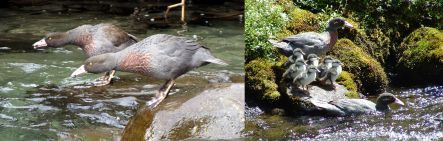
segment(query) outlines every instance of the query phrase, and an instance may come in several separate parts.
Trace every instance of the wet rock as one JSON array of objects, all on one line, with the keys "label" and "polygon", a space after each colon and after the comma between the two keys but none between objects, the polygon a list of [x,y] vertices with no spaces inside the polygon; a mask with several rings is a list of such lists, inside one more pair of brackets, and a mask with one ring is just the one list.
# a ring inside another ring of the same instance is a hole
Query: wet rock
[{"label": "wet rock", "polygon": [[443,73],[443,32],[434,28],[424,27],[418,29],[413,32],[407,37],[404,40],[401,44],[398,50],[398,60],[396,72],[398,73],[397,79],[404,84],[415,84],[432,83],[436,83],[441,84],[443,81],[441,78],[441,74]]},{"label": "wet rock", "polygon": [[331,101],[339,99],[345,99],[346,97],[345,95],[348,91],[345,87],[336,83],[334,83],[335,87],[335,90],[329,87],[325,87],[313,86],[307,91],[302,91],[299,89],[287,89],[287,93],[291,93],[292,95],[293,96],[289,96],[288,101],[287,100],[289,106],[287,109],[294,114],[299,115],[319,115],[323,116],[322,105],[326,104]]},{"label": "wet rock", "polygon": [[174,95],[169,97],[154,110],[145,107],[138,111],[138,112],[128,124],[123,135],[122,140],[172,140],[195,139],[210,139],[214,140],[219,139],[235,139],[241,137],[241,132],[244,128],[244,84],[224,84],[219,86],[219,88],[209,89],[199,93],[188,95],[183,101],[183,97]]},{"label": "wet rock", "polygon": [[361,48],[353,43],[353,42],[347,39],[341,39],[336,42],[334,49],[329,53],[338,59],[343,63],[343,70],[344,70],[354,75],[354,79],[357,84],[359,91],[365,94],[378,94],[383,92],[387,86],[389,81],[384,69],[377,60],[374,59]]}]

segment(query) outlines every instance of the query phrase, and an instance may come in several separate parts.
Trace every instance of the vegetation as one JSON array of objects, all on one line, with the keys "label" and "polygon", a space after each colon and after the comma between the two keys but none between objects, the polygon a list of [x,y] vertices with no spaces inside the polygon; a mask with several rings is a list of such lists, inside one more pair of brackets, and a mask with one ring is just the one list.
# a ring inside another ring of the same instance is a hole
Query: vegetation
[{"label": "vegetation", "polygon": [[369,55],[362,49],[356,45],[348,39],[341,39],[336,42],[335,48],[330,53],[338,59],[342,61],[343,65],[343,69],[348,72],[354,74],[356,83],[357,83],[361,92],[371,94],[378,94],[384,91],[388,84],[388,79],[386,74],[382,66],[373,58]]},{"label": "vegetation", "polygon": [[402,81],[410,84],[414,84],[426,82],[430,82],[439,83],[443,82],[441,79],[441,74],[443,74],[443,32],[437,29],[433,28],[424,27],[418,29],[409,35],[402,43],[398,51],[398,55],[399,61],[397,65],[398,70],[399,74],[398,78]]},{"label": "vegetation", "polygon": [[265,102],[273,102],[277,101],[280,96],[280,94],[278,91],[278,87],[276,83],[276,77],[274,73],[272,68],[273,64],[269,60],[260,58],[252,61],[248,63],[245,67],[246,77],[246,97],[248,98],[255,99],[259,98],[258,99]]},{"label": "vegetation", "polygon": [[345,93],[345,96],[349,98],[359,98],[358,90],[358,86],[357,85],[354,81],[354,75],[346,71],[342,71],[342,72],[337,80],[336,80],[338,84],[345,86],[349,92]]},{"label": "vegetation", "polygon": [[245,23],[245,31],[246,39],[245,37],[246,46],[246,50],[245,54],[247,62],[256,58],[268,58],[273,55],[274,55],[273,51],[274,49],[268,41],[269,38],[275,38],[278,32],[282,30],[288,20],[288,16],[284,12],[284,7],[281,6],[273,0],[245,0],[245,7],[246,9],[245,14],[246,18]]}]

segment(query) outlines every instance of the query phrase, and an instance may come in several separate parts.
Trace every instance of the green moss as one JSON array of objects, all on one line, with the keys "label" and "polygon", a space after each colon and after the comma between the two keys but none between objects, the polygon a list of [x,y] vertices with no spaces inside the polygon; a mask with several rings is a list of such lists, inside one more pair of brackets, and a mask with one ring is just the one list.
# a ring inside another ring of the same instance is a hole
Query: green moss
[{"label": "green moss", "polygon": [[349,92],[345,93],[345,96],[349,98],[359,98],[358,89],[357,85],[354,81],[354,77],[351,73],[344,71],[343,70],[336,82],[341,85],[345,86]]},{"label": "green moss", "polygon": [[247,89],[246,95],[248,98],[252,98],[269,102],[273,102],[277,101],[281,94],[277,91],[278,87],[276,83],[275,82],[276,77],[272,68],[273,65],[270,60],[258,58],[260,59],[253,60],[249,62],[249,63],[245,65],[246,79],[246,91]]},{"label": "green moss", "polygon": [[373,58],[368,54],[361,48],[356,45],[348,39],[341,39],[337,41],[337,42],[334,48],[331,53],[335,57],[343,62],[343,69],[348,72],[355,76],[355,81],[358,85],[361,92],[371,94],[378,94],[384,91],[388,83],[388,79],[386,74],[382,66]]},{"label": "green moss", "polygon": [[433,28],[424,27],[416,30],[409,35],[404,40],[401,44],[398,50],[399,54],[398,55],[399,60],[397,66],[398,67],[397,71],[400,75],[399,77],[408,78],[403,80],[405,80],[411,83],[426,82],[442,82],[440,77],[443,72],[443,32],[437,29]]},{"label": "green moss", "polygon": [[313,31],[317,31],[319,30],[320,22],[317,15],[310,12],[306,10],[298,9],[300,8],[296,8],[289,14],[290,18],[290,21],[287,23],[286,28],[288,30],[295,34],[297,34],[301,32]]}]

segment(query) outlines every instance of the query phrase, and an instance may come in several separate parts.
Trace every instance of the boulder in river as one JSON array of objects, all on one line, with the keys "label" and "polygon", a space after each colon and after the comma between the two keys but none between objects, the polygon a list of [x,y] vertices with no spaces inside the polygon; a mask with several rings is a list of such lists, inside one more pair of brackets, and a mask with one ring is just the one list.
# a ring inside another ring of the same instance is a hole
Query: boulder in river
[{"label": "boulder in river", "polygon": [[241,132],[244,128],[244,123],[245,119],[244,114],[244,84],[235,83],[237,84],[223,84],[218,88],[205,90],[204,92],[189,95],[171,96],[156,108],[152,110],[145,107],[141,108],[128,124],[123,134],[122,140],[173,140],[196,139],[209,139],[213,140],[222,139],[236,139],[241,137]]},{"label": "boulder in river", "polygon": [[416,30],[406,37],[398,49],[398,63],[396,69],[398,76],[399,82],[407,84],[413,84],[434,83],[441,84],[443,81],[441,78],[441,74],[443,73],[443,32],[435,28],[424,27]]},{"label": "boulder in river", "polygon": [[358,85],[359,91],[365,94],[378,94],[383,92],[387,86],[389,82],[387,75],[384,70],[384,69],[378,61],[372,57],[367,53],[360,47],[354,44],[351,40],[347,39],[341,39],[337,41],[334,49],[331,52],[331,54],[344,63],[343,70],[348,72],[354,75],[355,81]]}]

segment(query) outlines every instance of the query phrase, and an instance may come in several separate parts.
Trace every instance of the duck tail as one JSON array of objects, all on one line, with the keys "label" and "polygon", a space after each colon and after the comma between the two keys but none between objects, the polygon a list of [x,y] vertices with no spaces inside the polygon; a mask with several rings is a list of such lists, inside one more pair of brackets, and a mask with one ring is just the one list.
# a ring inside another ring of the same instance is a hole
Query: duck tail
[{"label": "duck tail", "polygon": [[292,49],[289,45],[288,43],[275,40],[271,39],[268,39],[268,40],[273,46],[277,47],[278,51],[286,56],[290,56],[292,53]]},{"label": "duck tail", "polygon": [[205,61],[208,62],[216,64],[223,65],[225,66],[228,65],[226,62],[220,59],[214,57]]}]

